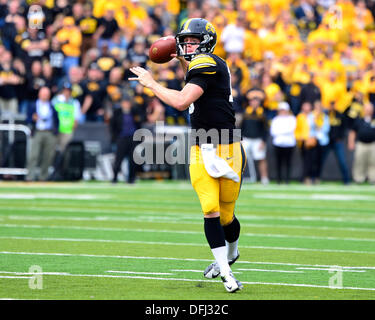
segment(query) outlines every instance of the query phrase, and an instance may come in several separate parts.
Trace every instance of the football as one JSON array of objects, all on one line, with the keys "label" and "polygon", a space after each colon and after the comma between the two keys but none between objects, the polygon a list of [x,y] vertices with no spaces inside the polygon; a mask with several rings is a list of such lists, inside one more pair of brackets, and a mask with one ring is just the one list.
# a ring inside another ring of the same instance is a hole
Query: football
[{"label": "football", "polygon": [[172,36],[166,36],[168,37],[163,37],[155,41],[151,46],[149,50],[149,56],[151,60],[155,63],[162,64],[172,60],[171,54],[177,53],[176,52],[176,41],[174,37]]}]

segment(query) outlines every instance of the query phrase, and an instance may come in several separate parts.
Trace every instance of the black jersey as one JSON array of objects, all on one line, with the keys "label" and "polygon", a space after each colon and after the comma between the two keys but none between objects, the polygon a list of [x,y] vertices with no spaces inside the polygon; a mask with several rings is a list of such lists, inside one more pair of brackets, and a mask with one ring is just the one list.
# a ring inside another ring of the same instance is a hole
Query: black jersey
[{"label": "black jersey", "polygon": [[201,129],[208,131],[215,128],[219,133],[219,139],[218,143],[222,143],[221,134],[223,128],[229,133],[229,139],[228,143],[234,142],[233,131],[235,128],[235,114],[232,102],[233,100],[231,93],[231,81],[229,68],[224,60],[213,54],[200,54],[194,57],[189,64],[186,76],[186,83],[190,83],[198,85],[202,88],[204,92],[201,97],[194,102],[189,108],[190,117],[192,129],[198,130]]}]

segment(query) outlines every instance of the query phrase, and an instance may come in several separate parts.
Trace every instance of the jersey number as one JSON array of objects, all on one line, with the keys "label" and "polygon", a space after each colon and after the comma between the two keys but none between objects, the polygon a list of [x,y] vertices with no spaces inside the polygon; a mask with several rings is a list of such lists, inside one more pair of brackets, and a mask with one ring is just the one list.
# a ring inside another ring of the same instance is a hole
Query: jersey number
[{"label": "jersey number", "polygon": [[194,112],[195,106],[194,108],[194,103],[191,103],[189,107],[189,114],[192,114]]},{"label": "jersey number", "polygon": [[230,91],[229,102],[233,102],[232,88],[231,81],[231,75],[230,70],[228,65],[227,64],[227,68],[229,76],[229,83]]}]

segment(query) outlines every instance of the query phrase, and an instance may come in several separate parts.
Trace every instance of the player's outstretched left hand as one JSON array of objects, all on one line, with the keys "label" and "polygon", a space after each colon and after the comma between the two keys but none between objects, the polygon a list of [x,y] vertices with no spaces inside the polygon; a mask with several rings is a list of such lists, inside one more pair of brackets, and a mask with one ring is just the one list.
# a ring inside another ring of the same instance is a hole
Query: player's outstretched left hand
[{"label": "player's outstretched left hand", "polygon": [[127,80],[139,81],[139,83],[146,87],[150,87],[154,81],[154,80],[150,72],[143,68],[136,66],[138,67],[134,67],[130,68],[130,71],[136,75],[138,76],[136,77],[127,78],[129,79]]}]

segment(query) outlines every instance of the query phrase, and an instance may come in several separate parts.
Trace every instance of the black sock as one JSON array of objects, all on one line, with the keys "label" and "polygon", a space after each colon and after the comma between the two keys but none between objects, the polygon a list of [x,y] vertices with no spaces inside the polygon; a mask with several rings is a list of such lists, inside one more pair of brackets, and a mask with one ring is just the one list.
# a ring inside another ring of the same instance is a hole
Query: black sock
[{"label": "black sock", "polygon": [[225,236],[225,240],[230,243],[234,242],[237,240],[238,240],[240,233],[240,224],[236,217],[235,216],[233,220],[229,225],[223,226],[223,228]]},{"label": "black sock", "polygon": [[206,238],[209,245],[211,249],[213,249],[219,247],[225,246],[225,236],[223,228],[220,223],[220,217],[215,217],[217,218],[204,218],[204,229]]}]

